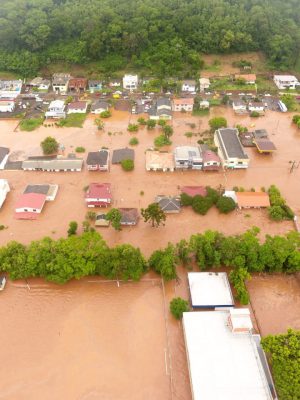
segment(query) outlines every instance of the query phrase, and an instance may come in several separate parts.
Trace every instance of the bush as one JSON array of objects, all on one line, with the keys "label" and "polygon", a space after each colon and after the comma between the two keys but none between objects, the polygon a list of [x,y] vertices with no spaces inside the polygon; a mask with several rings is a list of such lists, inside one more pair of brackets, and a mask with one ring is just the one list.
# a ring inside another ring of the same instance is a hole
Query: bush
[{"label": "bush", "polygon": [[96,212],[92,211],[88,211],[86,214],[86,219],[90,221],[95,221],[96,219]]},{"label": "bush", "polygon": [[253,111],[250,113],[250,117],[252,117],[256,118],[260,116],[259,112],[255,111]]},{"label": "bush", "polygon": [[25,131],[32,131],[36,129],[43,124],[43,118],[31,118],[29,119],[25,119],[20,122],[20,130]]},{"label": "bush", "polygon": [[300,115],[294,115],[292,121],[294,122],[292,123],[298,124],[298,123],[300,120]]},{"label": "bush", "polygon": [[213,132],[220,128],[226,128],[227,126],[227,120],[223,117],[216,117],[209,120],[209,125],[211,129],[212,133]]},{"label": "bush", "polygon": [[185,193],[181,193],[180,197],[181,205],[184,206],[191,206],[193,202],[193,197],[192,197]]},{"label": "bush", "polygon": [[191,138],[193,136],[193,132],[187,132],[184,134],[187,138]]},{"label": "bush", "polygon": [[45,155],[49,155],[57,152],[59,147],[59,145],[55,138],[48,136],[41,142],[41,147]]},{"label": "bush", "polygon": [[146,121],[146,125],[148,130],[150,130],[154,129],[156,125],[156,121],[154,120],[149,119],[149,120]]},{"label": "bush", "polygon": [[137,122],[141,125],[146,125],[147,124],[146,120],[142,117],[138,118]]},{"label": "bush", "polygon": [[136,145],[140,144],[139,143],[138,139],[135,137],[134,137],[130,139],[129,144],[133,146]]},{"label": "bush", "polygon": [[78,223],[75,221],[71,221],[69,224],[69,228],[67,232],[69,237],[70,236],[71,236],[76,234],[78,226]]},{"label": "bush", "polygon": [[101,118],[107,118],[111,117],[111,112],[108,110],[101,112],[100,115]]},{"label": "bush", "polygon": [[246,305],[249,303],[250,297],[245,284],[245,281],[251,278],[250,274],[248,272],[245,268],[238,268],[230,272],[229,277],[230,281],[233,285],[235,289],[237,294],[237,299],[242,303],[240,304]]},{"label": "bush", "polygon": [[75,152],[80,153],[84,153],[86,151],[84,147],[80,146],[75,148]]},{"label": "bush", "polygon": [[137,132],[139,128],[140,127],[136,124],[134,124],[130,123],[127,128],[128,131],[131,132]]},{"label": "bush", "polygon": [[170,302],[170,311],[172,315],[173,315],[175,319],[180,320],[182,317],[184,312],[188,312],[189,310],[189,306],[188,301],[185,300],[179,297],[175,298]]},{"label": "bush", "polygon": [[225,213],[226,214],[232,211],[236,208],[236,205],[233,199],[229,197],[221,196],[218,200],[216,204],[216,206],[221,213]]},{"label": "bush", "polygon": [[124,171],[132,171],[134,168],[134,161],[130,159],[125,159],[127,160],[122,160],[121,165]]},{"label": "bush", "polygon": [[172,143],[169,139],[164,136],[166,135],[161,135],[159,136],[154,139],[154,143],[155,147],[161,147],[169,145],[173,144]]},{"label": "bush", "polygon": [[174,246],[170,244],[163,250],[158,250],[154,251],[149,259],[148,264],[149,262],[149,267],[153,269],[153,270],[161,275],[165,281],[174,280],[177,276],[176,269],[176,265],[177,259]]},{"label": "bush", "polygon": [[268,210],[269,214],[269,216],[272,220],[279,221],[286,219],[293,219],[294,215],[293,211],[291,209],[286,203],[284,197],[283,199],[279,190],[275,185],[271,185],[268,191],[271,206]]},{"label": "bush", "polygon": [[211,200],[213,204],[216,204],[219,199],[220,195],[219,195],[218,191],[208,186],[206,188],[207,193],[206,197],[207,197]]},{"label": "bush", "polygon": [[193,197],[192,206],[193,210],[197,213],[202,214],[200,215],[205,215],[211,207],[212,207],[213,203],[212,199],[208,197],[203,197],[199,195],[197,195]]},{"label": "bush", "polygon": [[281,206],[277,205],[275,205],[268,208],[269,217],[273,220],[276,221],[281,221],[285,219],[285,216],[286,214],[284,210]]}]

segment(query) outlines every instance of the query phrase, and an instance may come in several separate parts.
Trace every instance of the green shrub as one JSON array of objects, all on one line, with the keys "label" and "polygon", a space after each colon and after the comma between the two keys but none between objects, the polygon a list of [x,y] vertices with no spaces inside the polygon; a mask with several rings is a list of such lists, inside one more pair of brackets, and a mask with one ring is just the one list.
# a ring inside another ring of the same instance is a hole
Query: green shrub
[{"label": "green shrub", "polygon": [[218,200],[216,204],[216,206],[221,213],[225,213],[226,214],[232,211],[236,208],[236,205],[233,199],[229,197],[221,196]]},{"label": "green shrub", "polygon": [[211,207],[212,207],[213,203],[212,199],[208,197],[203,197],[199,195],[197,195],[193,197],[192,206],[193,210],[197,213],[202,214],[200,215],[205,215]]},{"label": "green shrub", "polygon": [[187,138],[191,138],[193,136],[193,132],[187,132],[184,134]]},{"label": "green shrub", "polygon": [[78,223],[75,221],[71,221],[69,224],[69,228],[67,232],[69,237],[70,236],[71,236],[76,234],[78,226]]},{"label": "green shrub", "polygon": [[260,116],[259,112],[255,111],[253,111],[250,113],[250,117],[252,117],[256,118]]},{"label": "green shrub", "polygon": [[193,197],[192,197],[185,193],[181,193],[180,197],[181,205],[184,206],[191,206],[193,201]]},{"label": "green shrub", "polygon": [[86,151],[84,147],[80,146],[75,148],[75,152],[80,153],[84,153]]},{"label": "green shrub", "polygon": [[298,124],[298,123],[300,120],[300,115],[294,115],[292,121],[294,122],[292,123]]},{"label": "green shrub", "polygon": [[170,311],[172,315],[173,315],[175,319],[180,320],[182,317],[184,312],[188,312],[189,310],[189,306],[188,301],[185,300],[179,297],[175,298],[170,302]]},{"label": "green shrub", "polygon": [[137,122],[141,125],[146,125],[147,124],[146,120],[142,117],[138,118]]},{"label": "green shrub", "polygon": [[130,139],[129,144],[133,146],[136,145],[140,144],[139,143],[138,139],[135,137],[134,137]]},{"label": "green shrub", "polygon": [[128,131],[131,132],[137,132],[139,128],[140,127],[136,124],[134,124],[130,123],[127,128]]},{"label": "green shrub", "polygon": [[159,136],[154,139],[154,143],[155,147],[161,147],[169,145],[173,144],[172,143],[169,139],[165,137],[166,136],[162,134],[162,135]]},{"label": "green shrub", "polygon": [[21,131],[32,131],[36,129],[43,124],[43,120],[45,120],[41,117],[39,118],[35,118],[25,119],[21,121],[19,126]]},{"label": "green shrub", "polygon": [[108,110],[101,112],[100,115],[101,118],[107,118],[111,117],[111,112]]},{"label": "green shrub", "polygon": [[207,193],[206,197],[207,197],[211,200],[213,204],[216,204],[220,196],[217,190],[214,189],[208,186],[206,188]]},{"label": "green shrub", "polygon": [[154,120],[149,119],[149,120],[146,121],[146,125],[148,130],[150,130],[154,129],[156,125],[156,121]]},{"label": "green shrub", "polygon": [[127,160],[122,160],[121,165],[124,171],[132,171],[134,168],[134,161],[130,159],[125,159]]},{"label": "green shrub", "polygon": [[59,145],[55,138],[48,136],[40,144],[44,154],[47,155],[53,154],[57,152],[59,147]]},{"label": "green shrub", "polygon": [[281,221],[285,219],[286,214],[284,210],[281,206],[277,205],[275,205],[268,208],[269,217],[273,220],[276,221]]},{"label": "green shrub", "polygon": [[96,219],[96,212],[92,211],[87,211],[86,215],[86,219],[90,221],[95,221]]},{"label": "green shrub", "polygon": [[209,120],[209,125],[211,129],[212,133],[213,132],[220,128],[226,128],[227,126],[227,120],[223,117],[216,117]]},{"label": "green shrub", "polygon": [[246,305],[249,303],[250,297],[245,284],[245,281],[250,279],[251,277],[247,270],[244,268],[238,268],[230,272],[229,277],[230,281],[233,285],[236,291],[237,297],[237,299],[242,303],[240,304]]}]

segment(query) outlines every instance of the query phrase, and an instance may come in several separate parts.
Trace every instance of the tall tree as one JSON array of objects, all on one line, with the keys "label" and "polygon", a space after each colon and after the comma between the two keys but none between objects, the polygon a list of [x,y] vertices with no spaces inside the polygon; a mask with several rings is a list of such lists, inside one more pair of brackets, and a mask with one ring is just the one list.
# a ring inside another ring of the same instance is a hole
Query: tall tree
[{"label": "tall tree", "polygon": [[161,224],[165,225],[164,224],[165,219],[166,221],[166,216],[164,212],[157,203],[152,203],[145,209],[141,208],[141,213],[143,217],[145,222],[146,222],[150,221],[152,226],[153,227],[157,227]]}]

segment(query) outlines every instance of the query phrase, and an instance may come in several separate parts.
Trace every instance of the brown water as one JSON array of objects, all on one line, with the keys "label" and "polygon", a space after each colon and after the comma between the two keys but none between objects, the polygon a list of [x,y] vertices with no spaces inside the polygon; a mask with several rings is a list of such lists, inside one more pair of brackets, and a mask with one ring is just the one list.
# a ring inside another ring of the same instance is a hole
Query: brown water
[{"label": "brown water", "polygon": [[276,334],[285,333],[288,328],[292,328],[298,330],[300,329],[300,274],[296,275],[256,275],[246,284],[250,293],[251,303],[262,337],[271,334]]},{"label": "brown water", "polygon": [[21,282],[8,283],[5,291],[1,293],[0,312],[1,323],[0,338],[1,345],[0,390],[0,398],[5,400],[40,399],[90,400],[99,399],[138,399],[171,399],[170,362],[169,364],[167,333],[165,322],[163,290],[160,283],[141,282],[137,284],[121,284],[118,288],[116,283],[82,282],[72,282],[60,287],[33,279],[30,283],[31,291]]},{"label": "brown water", "polygon": [[[231,171],[224,173],[208,173],[193,171],[166,173],[146,172],[144,151],[153,145],[153,138],[159,134],[159,129],[148,131],[143,127],[136,135],[140,143],[135,148],[135,170],[128,173],[122,171],[120,166],[114,164],[108,173],[89,172],[85,170],[79,173],[59,173],[12,171],[1,171],[1,177],[9,180],[12,190],[0,212],[0,222],[9,228],[0,232],[0,245],[14,239],[27,243],[34,239],[38,239],[46,235],[57,238],[65,235],[71,220],[83,221],[87,208],[84,202],[84,193],[83,188],[92,182],[111,182],[115,207],[146,207],[159,194],[174,195],[178,193],[180,185],[210,185],[216,187],[220,184],[229,189],[235,186],[242,186],[247,189],[265,187],[273,183],[280,188],[284,197],[296,213],[300,213],[300,187],[299,183],[300,169],[296,169],[290,174],[290,161],[294,160],[299,161],[300,132],[291,123],[291,115],[272,112],[268,112],[265,117],[254,120],[246,116],[235,116],[231,109],[217,107],[211,111],[211,116],[224,114],[230,125],[237,123],[253,128],[267,128],[278,150],[275,154],[270,156],[260,155],[253,149],[246,149],[251,159],[250,168],[246,171]],[[254,225],[260,227],[264,233],[281,234],[293,229],[293,224],[289,222],[276,223],[269,221],[266,211],[260,210],[233,213],[227,216],[219,214],[216,209],[211,209],[206,216],[197,215],[190,209],[185,208],[179,215],[168,215],[166,226],[155,229],[141,220],[137,227],[125,228],[119,233],[110,228],[98,229],[110,245],[127,242],[140,247],[147,256],[156,248],[187,237],[196,232],[201,232],[207,229],[216,229],[228,234],[234,234],[242,232]],[[11,147],[11,151],[22,151],[26,154],[40,154],[39,143],[48,135],[54,136],[66,146],[66,155],[77,146],[84,146],[87,151],[94,151],[104,146],[114,149],[128,145],[129,140],[133,135],[126,131],[129,121],[133,122],[138,118],[123,112],[113,112],[113,117],[105,122],[105,132],[99,133],[94,125],[92,117],[88,118],[83,128],[48,128],[42,127],[33,132],[12,132],[16,122],[0,121],[0,145]],[[37,221],[23,221],[14,219],[14,205],[28,183],[56,183],[60,186],[56,201],[47,204]],[[172,138],[173,146],[196,143],[199,137],[187,138],[183,134],[191,129],[187,124],[193,122],[197,125],[195,132],[207,129],[209,117],[201,118],[179,113],[174,118],[173,125],[175,132]],[[110,137],[108,131],[113,133]],[[144,190],[144,195],[139,194]]]}]

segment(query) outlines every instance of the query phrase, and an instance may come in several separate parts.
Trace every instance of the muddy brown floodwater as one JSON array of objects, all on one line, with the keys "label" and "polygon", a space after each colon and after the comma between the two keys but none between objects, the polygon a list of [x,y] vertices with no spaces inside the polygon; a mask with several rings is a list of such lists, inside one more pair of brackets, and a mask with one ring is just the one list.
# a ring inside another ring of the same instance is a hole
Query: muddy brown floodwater
[{"label": "muddy brown floodwater", "polygon": [[288,328],[292,328],[296,330],[300,330],[300,274],[295,275],[254,275],[247,285],[250,295],[252,307],[262,336],[270,334],[278,334],[285,333]]},{"label": "muddy brown floodwater", "polygon": [[[88,283],[91,278],[59,287],[37,280],[30,280],[31,291],[23,282],[9,282],[5,291],[1,293],[0,312],[1,374],[0,399],[11,400],[35,399],[94,400],[99,399],[142,400],[191,400],[190,385],[181,323],[174,320],[163,308],[175,295],[188,298],[186,271],[180,271],[181,284],[171,282],[166,285],[164,298],[162,284],[139,283],[117,286],[113,283]],[[180,186],[197,185],[223,186],[228,189],[238,185],[248,189],[276,184],[294,211],[300,214],[300,168],[290,172],[291,161],[299,161],[300,132],[291,123],[291,114],[268,112],[265,117],[254,120],[246,116],[236,116],[230,109],[219,107],[211,110],[210,116],[201,118],[179,113],[175,115],[172,123],[174,131],[172,148],[178,145],[195,144],[200,136],[187,137],[183,134],[191,130],[189,123],[196,123],[195,132],[201,132],[208,128],[208,118],[220,115],[227,117],[229,127],[239,123],[251,129],[266,128],[278,151],[272,156],[259,155],[254,149],[247,149],[251,162],[248,170],[211,173],[192,171],[168,173],[145,172],[145,150],[153,146],[153,140],[160,132],[158,128],[150,132],[143,128],[136,134],[127,133],[128,123],[136,121],[138,117],[114,110],[111,118],[105,122],[105,132],[97,132],[92,115],[88,117],[83,128],[67,128],[41,127],[33,132],[14,132],[16,121],[0,121],[0,146],[7,146],[20,157],[40,154],[40,142],[49,134],[65,145],[67,155],[78,146],[85,146],[87,153],[105,146],[112,150],[126,146],[133,135],[139,138],[139,145],[135,147],[135,170],[129,173],[123,172],[119,166],[113,165],[108,173],[89,172],[85,169],[79,173],[59,173],[12,171],[0,171],[1,178],[7,178],[12,189],[0,212],[0,223],[8,227],[0,232],[0,246],[12,240],[28,243],[46,236],[57,238],[65,236],[70,220],[83,221],[87,210],[84,201],[84,189],[90,182],[111,182],[115,207],[147,207],[158,194],[177,195]],[[136,227],[125,228],[118,233],[111,228],[99,228],[99,232],[110,245],[127,242],[139,247],[147,257],[153,250],[207,229],[214,229],[229,234],[238,234],[255,225],[261,228],[261,238],[266,234],[283,234],[295,228],[291,222],[276,223],[269,220],[265,210],[249,210],[221,216],[214,207],[204,217],[186,208],[177,215],[168,215],[165,227],[154,228],[140,220]],[[284,296],[267,298],[268,282],[254,278],[249,287],[254,310],[263,334],[285,330],[290,321],[299,321],[299,314],[288,321],[285,308],[274,308],[273,301],[280,299],[285,305]],[[36,221],[23,221],[14,219],[14,207],[26,184],[51,183],[60,185],[56,201],[47,204]],[[274,311],[281,316],[281,325],[272,325]],[[260,286],[261,291],[253,291]],[[265,296],[264,302],[259,301]]]}]

